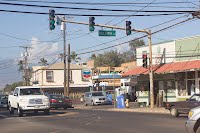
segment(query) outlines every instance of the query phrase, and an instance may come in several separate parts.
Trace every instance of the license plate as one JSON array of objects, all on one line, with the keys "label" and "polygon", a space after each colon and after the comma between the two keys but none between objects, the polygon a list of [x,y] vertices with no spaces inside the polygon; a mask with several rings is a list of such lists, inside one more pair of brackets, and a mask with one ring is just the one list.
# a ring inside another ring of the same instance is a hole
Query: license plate
[{"label": "license plate", "polygon": [[63,101],[58,101],[61,102]]},{"label": "license plate", "polygon": [[35,106],[35,108],[39,108],[39,106]]}]

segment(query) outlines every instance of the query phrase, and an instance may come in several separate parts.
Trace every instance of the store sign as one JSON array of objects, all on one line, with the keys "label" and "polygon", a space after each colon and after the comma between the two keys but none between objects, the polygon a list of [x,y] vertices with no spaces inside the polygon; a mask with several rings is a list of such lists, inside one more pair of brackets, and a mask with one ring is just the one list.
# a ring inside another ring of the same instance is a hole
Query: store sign
[{"label": "store sign", "polygon": [[85,80],[89,80],[91,77],[91,70],[85,69],[83,69],[82,72],[82,79]]}]

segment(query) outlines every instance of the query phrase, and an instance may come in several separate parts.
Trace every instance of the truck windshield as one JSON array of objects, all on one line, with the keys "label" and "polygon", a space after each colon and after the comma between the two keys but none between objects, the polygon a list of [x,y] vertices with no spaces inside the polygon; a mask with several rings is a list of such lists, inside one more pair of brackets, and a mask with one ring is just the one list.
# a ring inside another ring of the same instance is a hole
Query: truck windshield
[{"label": "truck windshield", "polygon": [[20,89],[20,95],[43,95],[42,90],[41,92],[40,88],[28,88],[26,89]]}]

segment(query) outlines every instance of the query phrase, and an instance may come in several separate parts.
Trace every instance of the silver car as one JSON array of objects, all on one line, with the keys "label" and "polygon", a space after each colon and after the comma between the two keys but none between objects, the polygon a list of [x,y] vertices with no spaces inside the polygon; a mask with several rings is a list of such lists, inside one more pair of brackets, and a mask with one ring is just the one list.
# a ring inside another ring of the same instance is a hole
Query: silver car
[{"label": "silver car", "polygon": [[187,132],[190,133],[200,133],[200,107],[196,107],[196,108],[191,109],[188,115],[188,119],[185,123],[185,127]]},{"label": "silver car", "polygon": [[84,102],[85,106],[90,105],[94,105],[92,106],[97,105],[107,104],[109,101],[106,96],[104,96],[102,92],[86,92],[84,96]]}]

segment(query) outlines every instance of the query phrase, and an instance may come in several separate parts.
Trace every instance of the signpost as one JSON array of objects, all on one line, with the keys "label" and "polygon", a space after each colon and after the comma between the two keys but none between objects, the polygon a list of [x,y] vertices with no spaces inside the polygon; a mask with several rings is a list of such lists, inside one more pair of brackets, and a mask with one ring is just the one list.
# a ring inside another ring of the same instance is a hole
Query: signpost
[{"label": "signpost", "polygon": [[99,30],[99,36],[116,36],[116,31],[114,30]]}]

